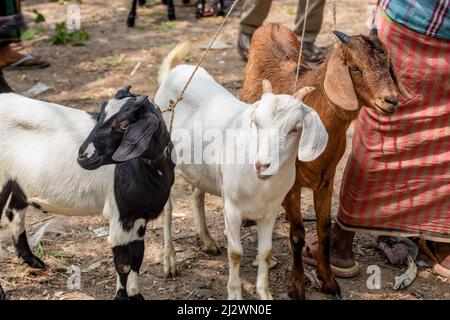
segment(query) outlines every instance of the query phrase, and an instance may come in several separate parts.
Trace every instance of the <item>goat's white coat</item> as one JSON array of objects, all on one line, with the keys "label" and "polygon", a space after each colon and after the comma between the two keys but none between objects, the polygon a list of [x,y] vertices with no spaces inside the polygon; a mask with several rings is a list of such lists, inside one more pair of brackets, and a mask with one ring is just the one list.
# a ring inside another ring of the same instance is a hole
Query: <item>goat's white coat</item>
[{"label": "goat's white coat", "polygon": [[13,93],[0,94],[0,151],[0,187],[4,186],[7,181],[11,179],[18,183],[26,195],[30,203],[35,203],[41,206],[42,210],[63,215],[89,215],[98,214],[102,212],[108,194],[112,191],[115,165],[103,166],[93,171],[87,171],[80,167],[77,162],[78,150],[95,125],[95,121],[88,113],[54,104],[27,98]]},{"label": "goat's white coat", "polygon": [[[266,181],[259,179],[255,173],[253,164],[178,164],[182,174],[194,187],[223,198],[225,223],[227,233],[230,268],[228,287],[228,299],[242,299],[239,273],[239,266],[243,254],[240,233],[242,218],[256,220],[258,224],[258,252],[259,262],[257,282],[257,292],[262,299],[271,299],[268,283],[268,263],[272,245],[272,233],[276,214],[286,194],[293,185],[295,177],[295,159],[297,155],[297,147],[290,150],[283,150],[285,159],[281,163],[278,173]],[[240,101],[216,82],[203,68],[199,68],[183,98],[177,105],[173,126],[173,131],[181,128],[190,132],[194,136],[194,123],[201,122],[205,130],[210,129],[219,129],[223,131],[232,128],[250,128],[252,121],[252,113],[253,107]],[[273,117],[268,110],[278,110],[269,107],[268,104],[275,104],[275,108],[284,109],[277,114],[283,113],[287,117],[297,112],[296,116],[305,123],[308,116],[308,129],[318,136],[313,142],[300,139],[300,133],[296,138],[296,144],[305,150],[305,157],[314,159],[324,150],[327,140],[327,134],[317,115],[312,109],[285,95],[269,95],[261,103],[261,121],[270,122]],[[160,79],[165,79],[155,97],[155,102],[160,106],[166,106],[178,96],[193,70],[193,66],[179,65],[167,75],[161,75]],[[204,242],[215,243],[205,231],[204,212],[196,205],[195,212],[200,215],[196,220],[200,222],[200,232]],[[170,232],[165,232],[165,248],[172,248]],[[171,212],[166,209],[166,227],[170,228]],[[172,253],[165,251],[165,262],[170,263]],[[170,115],[165,112],[165,120],[168,124]],[[166,71],[168,67],[160,69]]]}]

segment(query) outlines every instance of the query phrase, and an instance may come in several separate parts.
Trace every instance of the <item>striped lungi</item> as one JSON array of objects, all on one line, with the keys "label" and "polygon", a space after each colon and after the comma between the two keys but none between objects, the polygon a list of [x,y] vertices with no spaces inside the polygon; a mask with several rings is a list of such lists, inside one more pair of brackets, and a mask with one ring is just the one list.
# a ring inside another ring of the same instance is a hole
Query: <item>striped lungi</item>
[{"label": "striped lungi", "polygon": [[386,116],[364,107],[356,121],[351,153],[346,166],[340,192],[340,202],[337,221],[344,229],[355,231],[366,231],[370,233],[403,236],[418,236],[435,241],[450,242],[450,41],[426,36],[411,30],[393,21],[383,13],[380,23],[379,35],[391,51],[393,63],[405,86],[416,95],[412,101],[401,101],[399,109],[394,115]]}]

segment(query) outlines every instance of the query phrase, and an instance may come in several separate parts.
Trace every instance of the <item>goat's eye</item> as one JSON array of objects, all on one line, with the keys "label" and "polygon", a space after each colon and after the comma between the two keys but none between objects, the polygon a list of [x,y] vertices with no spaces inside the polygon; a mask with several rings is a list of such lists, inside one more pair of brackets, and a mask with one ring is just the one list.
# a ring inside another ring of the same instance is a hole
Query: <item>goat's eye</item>
[{"label": "goat's eye", "polygon": [[349,68],[351,72],[356,72],[360,71],[358,67],[350,65]]},{"label": "goat's eye", "polygon": [[299,132],[301,128],[299,126],[297,126],[293,128],[289,131],[288,135],[289,134],[297,133]]},{"label": "goat's eye", "polygon": [[129,122],[130,121],[125,120],[123,122],[122,120],[119,124],[119,128],[121,131],[125,131],[127,129]]}]

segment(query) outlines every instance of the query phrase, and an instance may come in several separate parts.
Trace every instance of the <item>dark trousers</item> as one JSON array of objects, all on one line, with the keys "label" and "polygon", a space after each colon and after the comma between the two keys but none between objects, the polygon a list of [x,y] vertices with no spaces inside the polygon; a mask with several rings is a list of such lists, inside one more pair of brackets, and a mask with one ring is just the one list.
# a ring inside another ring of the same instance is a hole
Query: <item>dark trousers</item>
[{"label": "dark trousers", "polygon": [[4,45],[14,41],[18,41],[20,38],[20,30],[24,25],[23,18],[20,12],[19,1],[15,0],[0,0],[0,45]]}]

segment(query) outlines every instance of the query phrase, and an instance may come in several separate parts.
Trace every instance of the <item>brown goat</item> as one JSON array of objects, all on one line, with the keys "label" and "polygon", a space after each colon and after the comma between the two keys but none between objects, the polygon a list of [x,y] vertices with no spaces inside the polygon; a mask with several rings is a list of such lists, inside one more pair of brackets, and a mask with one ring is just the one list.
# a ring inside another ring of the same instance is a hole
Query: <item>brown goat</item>
[{"label": "brown goat", "polygon": [[361,35],[349,37],[342,33],[335,32],[342,43],[328,55],[325,61],[315,70],[302,65],[299,78],[294,89],[294,84],[300,45],[295,33],[286,27],[276,24],[269,24],[258,29],[253,36],[246,70],[241,100],[250,103],[257,101],[262,95],[262,80],[267,79],[272,83],[274,92],[291,94],[302,87],[309,86],[316,88],[303,101],[317,111],[329,135],[328,145],[320,157],[311,162],[296,161],[297,172],[296,181],[283,203],[290,225],[290,241],[293,258],[289,296],[294,299],[305,299],[304,272],[302,262],[302,251],[304,244],[305,232],[302,220],[300,203],[301,187],[313,189],[315,211],[317,218],[317,230],[319,241],[317,274],[322,283],[322,292],[340,296],[340,289],[332,273],[329,256],[331,220],[330,218],[333,182],[337,165],[346,150],[346,132],[351,122],[356,118],[361,107],[365,106],[376,110],[382,114],[391,114],[397,110],[399,93],[409,99],[409,95],[398,79],[390,60],[390,55],[386,47],[376,35],[365,36]]}]

